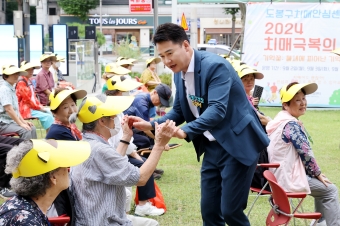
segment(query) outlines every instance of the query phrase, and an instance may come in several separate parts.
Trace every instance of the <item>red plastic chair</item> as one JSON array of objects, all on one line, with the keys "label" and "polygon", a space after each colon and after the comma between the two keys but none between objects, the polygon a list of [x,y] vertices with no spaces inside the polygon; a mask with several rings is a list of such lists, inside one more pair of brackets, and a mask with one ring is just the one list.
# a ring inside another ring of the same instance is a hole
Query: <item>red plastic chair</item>
[{"label": "red plastic chair", "polygon": [[[250,186],[250,191],[253,192],[257,193],[257,195],[250,207],[249,212],[248,210],[247,217],[249,218],[250,213],[259,197],[262,195],[269,195],[272,193],[264,189],[267,187],[268,183],[267,181],[266,183],[262,188],[262,189],[251,187]],[[257,167],[270,168],[276,168],[276,169],[281,165],[278,163],[264,163],[260,164],[257,164]]]},{"label": "red plastic chair", "polygon": [[65,225],[69,223],[70,221],[70,217],[65,214],[66,215],[62,215],[58,217],[50,217],[48,218],[49,222],[53,225],[54,224],[58,224],[58,225],[62,224]]},{"label": "red plastic chair", "polygon": [[19,134],[15,133],[7,133],[5,134],[1,134],[1,136],[12,137],[17,137],[15,136],[19,137]]},{"label": "red plastic chair", "polygon": [[[264,176],[267,180],[271,188],[272,192],[271,196],[269,200],[270,204],[272,208],[269,213],[266,220],[266,225],[269,226],[288,225],[289,221],[293,218],[308,219],[315,219],[314,226],[321,217],[321,213],[297,213],[295,212],[299,207],[302,204],[303,200],[307,195],[306,193],[286,193],[281,186],[279,186],[273,173],[267,170],[264,172]],[[288,197],[289,198],[301,198],[301,200],[295,209],[292,212]]]}]

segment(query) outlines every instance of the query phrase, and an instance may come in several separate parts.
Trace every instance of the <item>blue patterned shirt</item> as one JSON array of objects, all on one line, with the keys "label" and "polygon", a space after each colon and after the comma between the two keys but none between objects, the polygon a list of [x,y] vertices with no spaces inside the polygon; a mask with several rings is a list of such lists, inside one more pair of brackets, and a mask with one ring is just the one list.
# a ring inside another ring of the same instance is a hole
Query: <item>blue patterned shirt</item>
[{"label": "blue patterned shirt", "polygon": [[291,142],[292,143],[301,159],[301,160],[305,167],[306,173],[308,175],[312,177],[314,176],[318,176],[322,173],[317,163],[313,153],[312,149],[304,131],[303,132],[303,127],[298,124],[297,122],[291,121],[285,125],[285,126],[283,130],[282,137],[283,141],[287,143]]},{"label": "blue patterned shirt", "polygon": [[42,212],[34,201],[29,198],[20,196],[14,196],[13,198],[5,202],[0,208],[0,225],[5,226],[23,226],[21,225],[30,226],[49,226],[50,224],[46,215]]},{"label": "blue patterned shirt", "polygon": [[19,109],[18,100],[15,92],[15,88],[9,83],[6,81],[4,81],[1,86],[0,89],[1,90],[0,95],[0,122],[2,122],[6,124],[13,123],[14,121],[7,113],[4,107],[4,106],[9,105],[11,105],[13,108],[17,116],[19,117]]}]

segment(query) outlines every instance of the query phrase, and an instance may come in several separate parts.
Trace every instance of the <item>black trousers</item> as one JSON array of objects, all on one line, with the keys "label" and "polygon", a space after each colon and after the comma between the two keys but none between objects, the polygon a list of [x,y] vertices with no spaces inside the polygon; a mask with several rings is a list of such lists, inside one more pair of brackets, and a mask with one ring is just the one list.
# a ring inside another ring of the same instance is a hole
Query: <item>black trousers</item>
[{"label": "black trousers", "polygon": [[4,172],[6,165],[6,161],[7,153],[11,150],[14,145],[17,145],[23,141],[25,140],[18,138],[9,137],[1,136],[0,134],[0,188],[8,188],[10,187],[9,182],[13,175],[7,174]]},{"label": "black trousers", "polygon": [[[152,174],[151,176],[145,185],[146,186],[138,186],[138,194],[139,200],[143,201],[146,200],[156,197],[156,194],[154,184],[154,179]],[[139,167],[140,168],[143,164],[144,162],[142,161],[129,156],[128,155],[129,162],[135,166]],[[146,159],[142,157],[145,162],[146,160]]]},{"label": "black trousers", "polygon": [[134,129],[133,130],[133,136],[134,140],[133,142],[137,147],[138,151],[139,149],[148,148],[153,145],[154,145],[154,140],[148,136],[142,131],[141,131]]}]

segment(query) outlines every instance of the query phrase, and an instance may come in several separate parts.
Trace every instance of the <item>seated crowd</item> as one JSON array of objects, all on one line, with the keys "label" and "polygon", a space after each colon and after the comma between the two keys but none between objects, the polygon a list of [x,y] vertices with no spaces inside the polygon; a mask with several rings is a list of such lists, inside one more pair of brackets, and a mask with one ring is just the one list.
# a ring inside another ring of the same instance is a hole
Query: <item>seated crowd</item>
[{"label": "seated crowd", "polygon": [[[119,56],[117,62],[106,65],[103,78],[106,82],[101,94],[89,97],[85,90],[77,90],[62,77],[62,73],[58,69],[63,58],[57,56],[44,54],[41,58],[41,66],[24,61],[19,69],[12,65],[5,66],[2,71],[3,82],[0,94],[0,179],[1,196],[10,198],[0,208],[0,225],[49,225],[48,218],[66,215],[70,217],[70,225],[158,225],[157,221],[143,216],[160,216],[166,211],[153,205],[148,201],[156,196],[154,179],[159,178],[163,171],[156,168],[164,150],[170,149],[168,143],[178,129],[173,121],[167,121],[159,126],[156,122],[155,131],[139,131],[132,127],[135,115],[148,122],[154,118],[157,106],[170,107],[171,88],[161,83],[159,77],[149,68],[160,62],[159,58],[147,59],[147,81],[143,78],[141,83],[131,78],[129,74],[135,60]],[[273,120],[264,115],[257,106],[260,100],[251,96],[256,79],[263,79],[263,74],[239,61],[227,59],[232,65],[242,81],[247,97],[272,142],[265,151],[268,155],[270,162],[280,163],[280,167],[274,172],[279,184],[287,192],[306,192],[315,198],[315,211],[323,214],[317,225],[340,225],[340,211],[337,187],[324,175],[316,161],[310,144],[312,140],[299,118],[306,111],[307,103],[305,95],[315,92],[317,88],[316,83],[302,84],[295,82],[286,85],[280,90],[282,109]],[[134,185],[138,187],[138,201],[135,211],[135,216],[129,215],[131,203],[131,189]],[[32,118],[39,120],[46,133],[45,140],[38,140],[35,126],[27,120]],[[147,158],[139,155],[137,151],[144,148],[152,150]],[[36,86],[33,81],[33,70],[42,67],[36,78]],[[77,128],[76,119],[82,123],[81,131]]]}]

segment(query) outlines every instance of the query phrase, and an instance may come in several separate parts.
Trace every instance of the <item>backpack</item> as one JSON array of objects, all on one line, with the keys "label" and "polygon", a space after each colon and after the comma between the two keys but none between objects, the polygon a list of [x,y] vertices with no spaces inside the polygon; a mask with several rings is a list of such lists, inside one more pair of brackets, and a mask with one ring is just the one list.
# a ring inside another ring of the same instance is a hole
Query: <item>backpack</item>
[{"label": "backpack", "polygon": [[[264,171],[269,169],[266,167],[257,167],[255,170],[253,178],[251,183],[251,187],[262,189],[263,187],[267,182],[263,175]],[[265,163],[269,163],[268,157],[268,153],[266,148],[260,152],[260,155],[258,160],[258,164]],[[266,185],[265,190],[270,192],[271,191],[268,183],[267,186]]]}]

